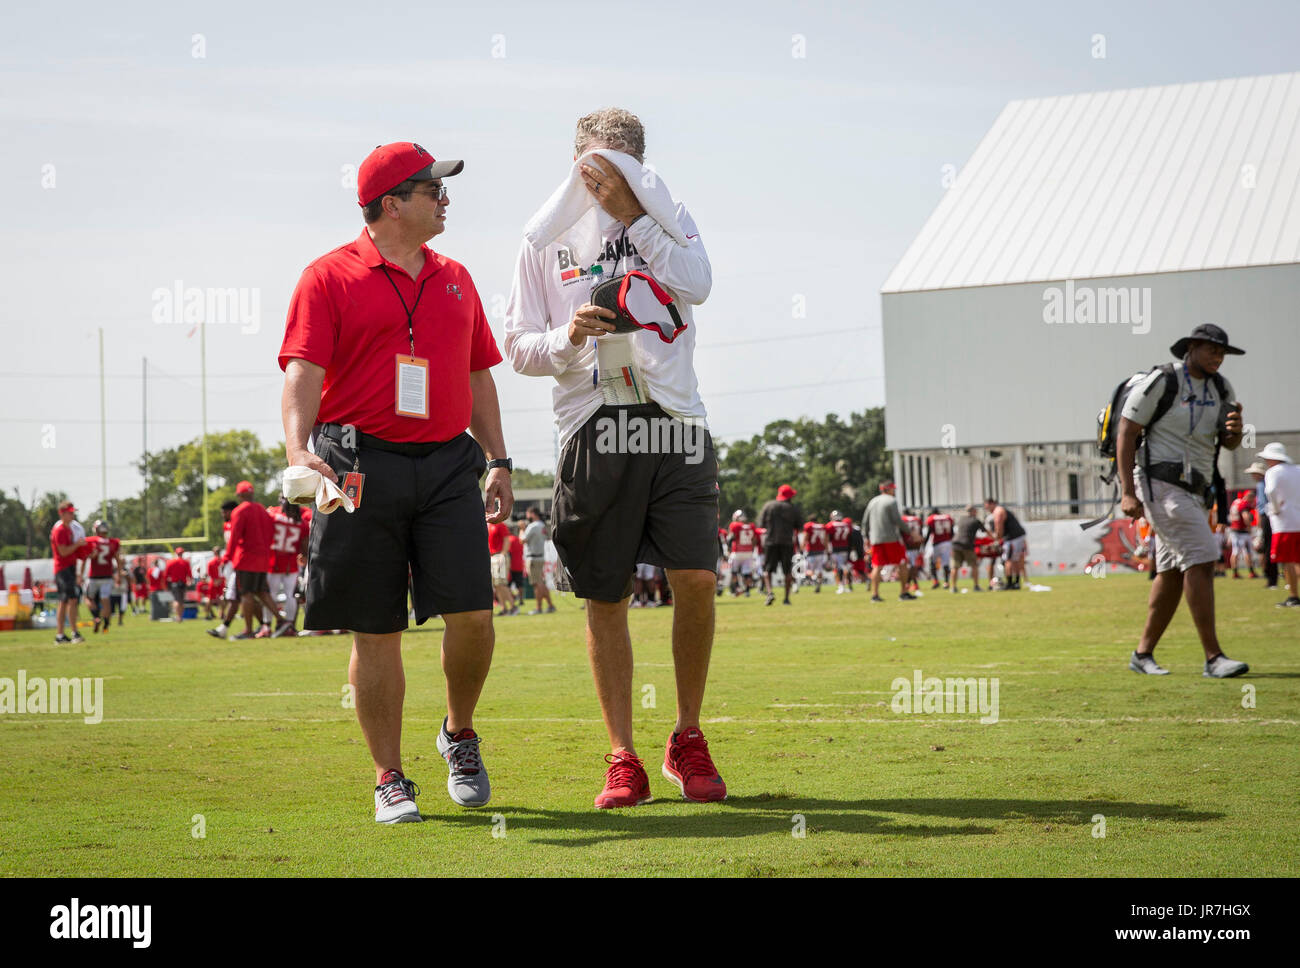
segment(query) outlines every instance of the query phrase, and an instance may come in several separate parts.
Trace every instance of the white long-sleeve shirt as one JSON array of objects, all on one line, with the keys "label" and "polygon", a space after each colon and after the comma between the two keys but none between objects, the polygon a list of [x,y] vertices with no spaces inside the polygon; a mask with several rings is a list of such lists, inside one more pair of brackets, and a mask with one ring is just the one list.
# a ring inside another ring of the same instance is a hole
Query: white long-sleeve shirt
[{"label": "white long-sleeve shirt", "polygon": [[1300,531],[1300,465],[1280,463],[1269,467],[1265,475],[1264,482],[1271,528],[1274,533],[1295,532]]},{"label": "white long-sleeve shirt", "polygon": [[[604,398],[593,377],[596,362],[595,339],[575,347],[568,338],[568,328],[576,310],[590,299],[593,278],[562,239],[537,252],[527,241],[521,244],[505,319],[505,354],[516,371],[527,376],[554,376],[553,404],[562,447],[603,404]],[[686,328],[670,345],[650,331],[632,334],[633,360],[642,373],[650,399],[672,416],[703,422],[706,416],[693,366],[696,335],[692,306],[702,304],[710,293],[712,280],[710,263],[696,225],[683,204],[677,202],[677,222],[690,243],[680,247],[657,222],[646,215],[627,228],[598,209],[603,250],[597,261],[602,266],[601,281],[638,269],[652,275],[672,296]]]}]

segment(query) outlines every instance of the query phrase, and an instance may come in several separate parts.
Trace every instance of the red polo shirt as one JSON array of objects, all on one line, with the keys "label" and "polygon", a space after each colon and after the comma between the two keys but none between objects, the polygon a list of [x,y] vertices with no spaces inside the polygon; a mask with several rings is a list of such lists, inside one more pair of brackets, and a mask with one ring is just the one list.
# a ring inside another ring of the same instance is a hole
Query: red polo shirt
[{"label": "red polo shirt", "polygon": [[271,547],[274,534],[274,526],[263,505],[252,500],[240,503],[231,514],[231,526],[228,549],[235,571],[260,572],[269,572],[272,564],[272,554]]},{"label": "red polo shirt", "polygon": [[182,583],[188,583],[192,577],[192,569],[189,561],[182,558],[170,558],[164,567],[164,573],[166,580],[169,584]]},{"label": "red polo shirt", "polygon": [[73,545],[75,540],[69,526],[59,521],[53,527],[51,531],[51,544],[54,560],[54,568],[56,572],[75,565],[78,560],[78,552],[75,548],[69,555],[60,555],[57,545]]},{"label": "red polo shirt", "polygon": [[[302,359],[326,368],[318,422],[354,425],[360,431],[394,442],[430,442],[450,440],[467,429],[473,405],[468,374],[497,365],[502,359],[470,275],[462,265],[424,246],[425,266],[415,281],[403,269],[381,256],[365,228],[358,238],[316,260],[303,272],[291,301],[278,364],[284,369],[290,359]],[[404,299],[407,310],[415,306],[412,318],[416,357],[428,360],[428,419],[396,415],[396,357],[411,353]]]}]

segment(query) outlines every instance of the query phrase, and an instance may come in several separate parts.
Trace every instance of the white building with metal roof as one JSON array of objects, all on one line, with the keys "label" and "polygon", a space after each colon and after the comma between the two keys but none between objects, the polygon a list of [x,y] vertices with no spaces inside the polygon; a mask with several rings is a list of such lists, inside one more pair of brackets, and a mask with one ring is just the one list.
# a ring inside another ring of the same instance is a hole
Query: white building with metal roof
[{"label": "white building with metal roof", "polygon": [[1300,78],[1296,73],[1014,101],[1006,106],[882,287],[887,446],[893,451],[900,499],[909,506],[976,504],[989,494],[1037,519],[1099,514],[1111,496],[1097,481],[1095,415],[1117,383],[1133,373],[1173,359],[1168,347],[1203,321],[1219,324],[1248,355],[1227,357],[1222,372],[1238,392],[1248,433],[1244,447],[1221,462],[1230,487],[1251,485],[1243,470],[1255,450],[1276,438],[1300,453]]}]

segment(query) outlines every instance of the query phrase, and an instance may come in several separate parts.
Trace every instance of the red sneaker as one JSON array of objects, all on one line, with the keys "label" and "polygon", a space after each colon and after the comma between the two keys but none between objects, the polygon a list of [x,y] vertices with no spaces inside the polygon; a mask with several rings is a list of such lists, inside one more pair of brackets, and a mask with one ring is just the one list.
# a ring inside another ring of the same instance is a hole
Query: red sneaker
[{"label": "red sneaker", "polygon": [[707,742],[698,728],[690,728],[670,738],[667,745],[662,772],[665,778],[679,788],[685,798],[697,802],[712,802],[726,799],[726,785],[716,770],[709,754]]},{"label": "red sneaker", "polygon": [[626,750],[615,753],[606,754],[605,759],[610,765],[607,771],[605,787],[595,799],[594,806],[600,809],[636,806],[653,800],[642,760]]}]

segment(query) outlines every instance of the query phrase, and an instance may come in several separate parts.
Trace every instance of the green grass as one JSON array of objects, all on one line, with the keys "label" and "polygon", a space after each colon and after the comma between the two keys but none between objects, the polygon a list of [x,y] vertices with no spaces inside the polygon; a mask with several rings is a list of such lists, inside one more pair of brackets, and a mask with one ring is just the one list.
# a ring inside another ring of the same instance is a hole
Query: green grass
[{"label": "green grass", "polygon": [[[861,588],[850,597],[802,590],[791,608],[763,606],[761,597],[720,600],[704,728],[731,795],[725,803],[705,806],[681,801],[657,770],[675,706],[667,609],[632,611],[638,738],[657,801],[636,809],[597,812],[590,805],[603,780],[605,740],[584,651],[581,608],[566,596],[557,615],[498,620],[495,660],[476,719],[495,794],[486,810],[464,811],[449,802],[434,737],[443,712],[439,622],[407,634],[404,647],[408,682],[404,753],[427,823],[381,827],[372,822],[371,764],[352,711],[341,706],[349,640],[341,637],[218,643],[196,622],[179,627],[136,619],[80,646],[54,646],[48,631],[0,633],[0,676],[103,676],[105,720],[91,726],[72,716],[0,715],[0,875],[1018,875],[1295,875],[1300,873],[1300,731],[1300,616],[1254,582],[1218,581],[1220,631],[1228,654],[1251,662],[1251,674],[1227,681],[1202,679],[1200,650],[1183,607],[1158,651],[1170,677],[1137,677],[1125,668],[1143,616],[1147,584],[1137,576],[1050,579],[1051,593],[927,594],[921,602],[871,605]],[[982,726],[975,715],[898,715],[890,709],[891,681],[918,668],[927,676],[998,676],[1000,722]],[[655,687],[655,708],[641,708],[644,685]],[[1106,838],[1093,837],[1095,814],[1106,817]],[[1254,688],[1255,708],[1242,708],[1247,686]],[[207,836],[191,836],[201,813]],[[807,835],[791,836],[800,815]]]}]

